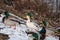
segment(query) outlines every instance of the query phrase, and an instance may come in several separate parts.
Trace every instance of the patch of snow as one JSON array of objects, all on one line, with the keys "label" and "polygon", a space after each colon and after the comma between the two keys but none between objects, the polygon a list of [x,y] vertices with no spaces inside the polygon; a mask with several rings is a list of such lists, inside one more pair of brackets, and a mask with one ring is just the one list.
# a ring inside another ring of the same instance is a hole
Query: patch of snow
[{"label": "patch of snow", "polygon": [[25,26],[23,25],[24,26],[16,25],[16,30],[12,29],[14,28],[8,28],[6,25],[4,29],[0,30],[0,33],[7,34],[9,35],[10,39],[8,40],[28,40],[28,37],[25,31]]},{"label": "patch of snow", "polygon": [[60,39],[51,35],[48,36],[44,39],[47,40],[58,40]]}]

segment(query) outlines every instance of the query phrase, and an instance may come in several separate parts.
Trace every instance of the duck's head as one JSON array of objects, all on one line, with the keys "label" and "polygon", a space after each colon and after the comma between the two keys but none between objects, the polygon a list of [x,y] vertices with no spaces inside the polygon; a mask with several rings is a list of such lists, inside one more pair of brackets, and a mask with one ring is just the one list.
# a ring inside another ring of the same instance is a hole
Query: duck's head
[{"label": "duck's head", "polygon": [[28,12],[26,17],[28,21],[29,20],[30,20],[32,16],[32,13]]}]

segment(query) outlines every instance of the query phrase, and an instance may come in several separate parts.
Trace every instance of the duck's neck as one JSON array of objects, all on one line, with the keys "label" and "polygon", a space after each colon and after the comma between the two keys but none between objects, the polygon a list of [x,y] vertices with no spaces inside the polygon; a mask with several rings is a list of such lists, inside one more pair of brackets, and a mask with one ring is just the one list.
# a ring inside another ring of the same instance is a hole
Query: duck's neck
[{"label": "duck's neck", "polygon": [[30,18],[29,17],[27,21],[30,22]]},{"label": "duck's neck", "polygon": [[30,18],[31,17],[27,16],[27,21],[30,22]]}]

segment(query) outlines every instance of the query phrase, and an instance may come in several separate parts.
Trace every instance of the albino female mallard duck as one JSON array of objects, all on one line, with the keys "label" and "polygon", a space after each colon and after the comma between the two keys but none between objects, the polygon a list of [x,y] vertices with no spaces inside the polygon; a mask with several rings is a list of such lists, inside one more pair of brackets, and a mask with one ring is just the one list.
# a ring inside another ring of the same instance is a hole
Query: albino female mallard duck
[{"label": "albino female mallard duck", "polygon": [[26,24],[28,28],[34,30],[32,29],[37,30],[38,30],[38,29],[35,24],[35,23],[30,21],[31,19],[30,20],[31,15],[30,17],[29,12],[27,16],[26,15],[27,19]]},{"label": "albino female mallard duck", "polygon": [[[28,32],[34,32],[36,34],[32,35],[38,40],[40,38],[40,34],[36,31],[40,31],[39,30],[38,26],[37,28],[34,22],[31,22],[31,18],[30,20],[31,14],[29,12],[27,16],[26,15],[27,19],[26,23],[28,30]],[[36,35],[36,36],[35,37],[35,35]],[[39,37],[39,38],[38,39],[38,37]]]}]

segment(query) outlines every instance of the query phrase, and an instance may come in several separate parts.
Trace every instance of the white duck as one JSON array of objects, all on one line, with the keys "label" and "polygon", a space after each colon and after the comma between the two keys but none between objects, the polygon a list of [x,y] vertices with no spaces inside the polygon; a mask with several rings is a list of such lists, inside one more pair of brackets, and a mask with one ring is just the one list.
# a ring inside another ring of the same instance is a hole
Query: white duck
[{"label": "white duck", "polygon": [[27,18],[26,24],[29,29],[31,29],[38,30],[38,29],[34,23],[30,21],[30,17],[28,15]]},{"label": "white duck", "polygon": [[40,38],[40,34],[36,31],[39,31],[39,27],[36,27],[35,23],[30,21],[30,16],[29,15],[25,16],[27,17],[26,26],[27,24],[28,32],[33,32],[38,34],[39,36],[38,40]]}]

